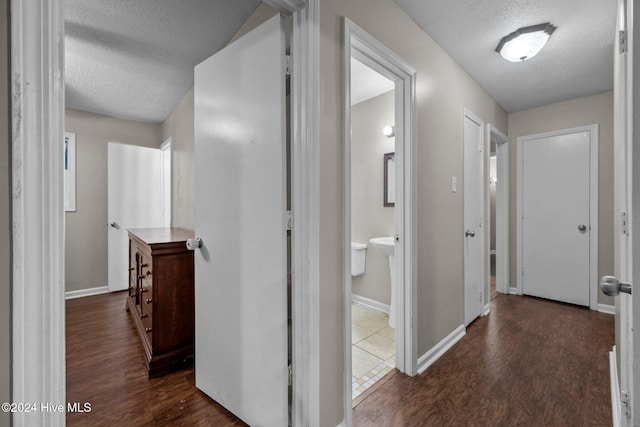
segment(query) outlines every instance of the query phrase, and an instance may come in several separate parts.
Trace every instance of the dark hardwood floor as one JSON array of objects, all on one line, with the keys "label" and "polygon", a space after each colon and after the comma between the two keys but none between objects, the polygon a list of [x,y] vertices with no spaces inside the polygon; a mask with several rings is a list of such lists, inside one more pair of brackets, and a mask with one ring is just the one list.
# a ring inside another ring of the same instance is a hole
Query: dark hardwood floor
[{"label": "dark hardwood floor", "polygon": [[66,324],[67,402],[91,403],[91,411],[82,413],[68,413],[67,426],[244,426],[245,424],[211,399],[195,388],[193,366],[159,378],[147,379],[142,346],[129,314],[125,310],[125,293],[115,293],[70,300],[66,302]]},{"label": "dark hardwood floor", "polygon": [[614,344],[614,317],[575,306],[535,298],[499,294],[492,302],[490,315],[476,320],[467,329],[466,336],[424,373],[412,378],[394,371],[384,378],[384,382],[354,408],[354,426],[589,426],[611,426],[610,392],[608,354]]},{"label": "dark hardwood floor", "polygon": [[[533,298],[499,295],[493,300],[491,315],[477,320],[468,327],[466,336],[422,375],[411,378],[393,371],[356,405],[353,418],[355,426],[489,426],[534,425],[559,426],[611,424],[608,365],[608,352],[614,344],[614,317],[582,308]],[[141,344],[128,313],[124,309],[125,294],[119,293],[67,300],[67,401],[91,403],[91,412],[67,414],[68,426],[234,426],[245,424],[194,387],[194,368],[184,369],[159,378],[147,379]]]}]

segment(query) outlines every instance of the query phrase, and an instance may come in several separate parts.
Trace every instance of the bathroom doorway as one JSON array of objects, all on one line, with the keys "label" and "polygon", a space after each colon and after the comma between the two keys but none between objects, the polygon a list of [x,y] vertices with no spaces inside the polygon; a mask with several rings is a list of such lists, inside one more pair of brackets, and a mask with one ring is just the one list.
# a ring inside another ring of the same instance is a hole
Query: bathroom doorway
[{"label": "bathroom doorway", "polygon": [[350,420],[352,405],[357,404],[363,393],[394,368],[411,376],[417,373],[415,325],[415,243],[413,239],[415,224],[414,163],[415,70],[347,18],[343,20],[345,39],[343,68],[345,89],[344,112],[345,201],[344,230],[345,369],[353,375],[345,375],[345,412]]},{"label": "bathroom doorway", "polygon": [[[395,313],[391,313],[392,288],[394,267],[395,205],[394,191],[395,165],[395,87],[394,82],[351,56],[351,201],[352,325],[352,396],[354,400],[395,367]],[[381,239],[387,239],[386,247]]]}]

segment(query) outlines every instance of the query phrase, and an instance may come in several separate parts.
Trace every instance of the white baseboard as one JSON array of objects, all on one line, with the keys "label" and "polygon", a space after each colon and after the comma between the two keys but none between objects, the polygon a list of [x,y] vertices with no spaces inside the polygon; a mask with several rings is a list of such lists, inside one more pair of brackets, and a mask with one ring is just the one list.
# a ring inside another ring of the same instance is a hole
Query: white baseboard
[{"label": "white baseboard", "polygon": [[466,329],[463,323],[437,344],[430,350],[418,359],[418,374],[422,373],[445,353],[466,334]]},{"label": "white baseboard", "polygon": [[373,309],[389,314],[390,310],[390,306],[386,304],[355,294],[352,294],[352,302],[354,302]]},{"label": "white baseboard", "polygon": [[621,424],[621,411],[620,390],[618,377],[617,358],[617,353],[616,346],[614,345],[611,352],[609,352],[610,372],[611,399],[612,417],[612,425],[615,427],[619,427]]},{"label": "white baseboard", "polygon": [[110,292],[108,286],[100,286],[102,287],[97,287],[79,290],[69,291],[65,291],[65,298],[66,300],[102,294]]},{"label": "white baseboard", "polygon": [[490,312],[490,303],[489,303],[485,305],[484,308],[482,316],[485,316],[489,314]]},{"label": "white baseboard", "polygon": [[615,315],[615,306],[611,305],[603,304],[598,303],[598,311],[602,313],[613,315]]},{"label": "white baseboard", "polygon": [[509,287],[509,291],[508,293],[512,295],[516,295],[518,294],[517,289],[516,287]]}]

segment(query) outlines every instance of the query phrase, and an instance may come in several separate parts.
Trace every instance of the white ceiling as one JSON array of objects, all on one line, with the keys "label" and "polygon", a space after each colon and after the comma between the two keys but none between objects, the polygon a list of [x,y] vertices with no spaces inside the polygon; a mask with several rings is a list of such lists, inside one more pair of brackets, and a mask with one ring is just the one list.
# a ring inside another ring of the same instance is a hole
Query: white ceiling
[{"label": "white ceiling", "polygon": [[[613,50],[616,2],[612,0],[457,0],[453,1],[431,0],[393,0],[428,34],[509,113],[613,89]],[[557,27],[546,46],[536,57],[521,63],[512,63],[503,59],[495,50],[501,38],[519,28],[549,22]]]},{"label": "white ceiling", "polygon": [[351,105],[355,105],[374,97],[394,89],[394,83],[390,80],[354,58],[351,58]]},{"label": "white ceiling", "polygon": [[111,0],[107,1],[85,0],[65,0],[65,84],[66,107],[118,117],[151,122],[163,122],[177,103],[193,85],[193,67],[225,46],[261,0]]},{"label": "white ceiling", "polygon": [[[492,96],[508,111],[512,112],[613,89],[613,43],[615,24],[615,0],[393,0],[410,16]],[[142,121],[162,122],[193,84],[193,67],[226,45],[260,1],[256,0],[109,0],[65,0],[66,62],[66,107]],[[547,46],[535,57],[523,63],[510,63],[493,51],[502,37],[518,28],[549,21],[557,27]]]}]

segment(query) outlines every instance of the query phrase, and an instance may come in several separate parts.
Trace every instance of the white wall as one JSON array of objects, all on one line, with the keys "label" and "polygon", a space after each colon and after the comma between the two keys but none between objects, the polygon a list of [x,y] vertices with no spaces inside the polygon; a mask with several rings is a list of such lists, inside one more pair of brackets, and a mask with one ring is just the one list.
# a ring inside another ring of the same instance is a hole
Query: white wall
[{"label": "white wall", "polygon": [[384,153],[395,152],[395,138],[388,138],[381,132],[384,125],[394,125],[394,90],[355,105],[351,109],[351,125],[352,129],[351,150],[351,201],[352,217],[351,224],[352,241],[367,244],[365,274],[352,278],[352,290],[354,294],[385,304],[390,305],[390,276],[388,256],[367,243],[373,237],[391,236],[395,233],[394,220],[394,207],[383,207],[383,163]]},{"label": "white wall", "polygon": [[[518,137],[533,134],[599,123],[599,203],[598,212],[599,222],[598,245],[598,277],[614,274],[614,163],[613,124],[613,91],[602,93],[509,114],[508,119],[508,132],[510,148],[510,211],[510,248],[516,248],[516,164],[516,142]],[[516,252],[511,250],[510,269],[511,273],[510,284],[514,288],[517,282],[516,273]],[[598,291],[598,303],[613,305],[615,300]]]},{"label": "white wall", "polygon": [[65,250],[66,292],[104,286],[108,285],[107,194],[107,143],[113,142],[150,147],[158,147],[162,142],[160,125],[121,119],[70,109],[65,109],[65,130],[76,134],[76,191],[77,197],[76,202],[77,212],[65,212]]}]

